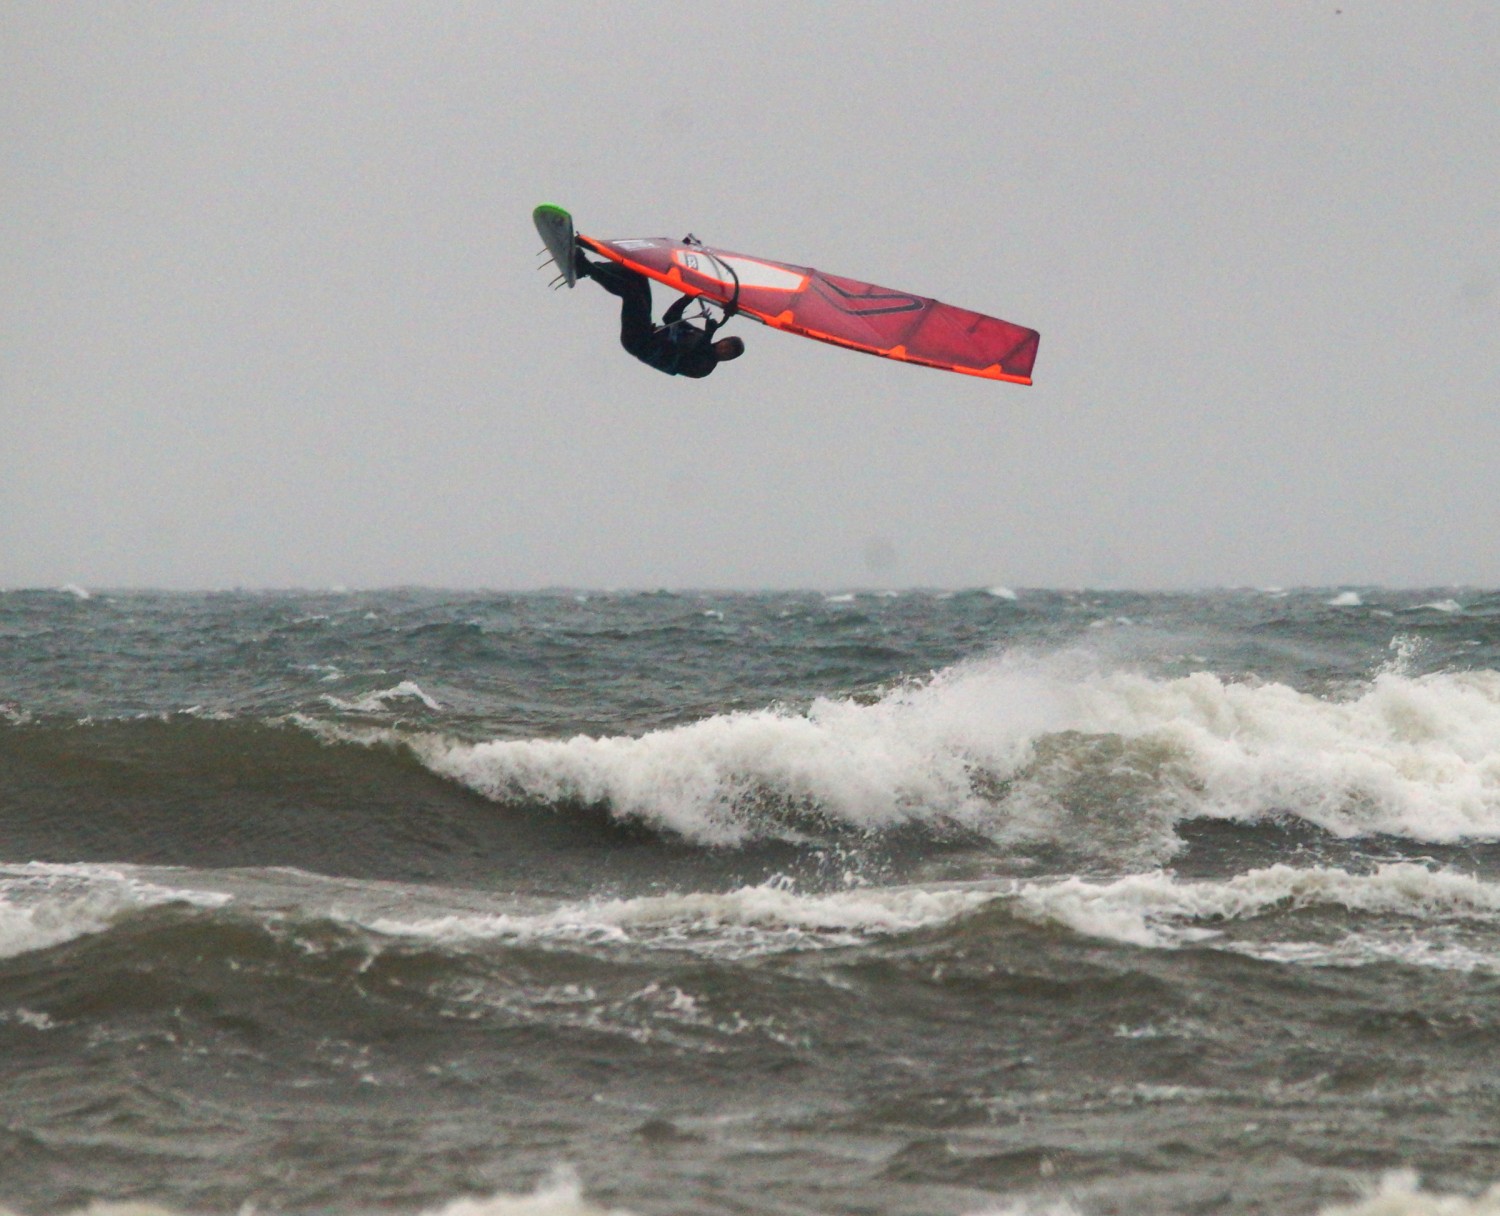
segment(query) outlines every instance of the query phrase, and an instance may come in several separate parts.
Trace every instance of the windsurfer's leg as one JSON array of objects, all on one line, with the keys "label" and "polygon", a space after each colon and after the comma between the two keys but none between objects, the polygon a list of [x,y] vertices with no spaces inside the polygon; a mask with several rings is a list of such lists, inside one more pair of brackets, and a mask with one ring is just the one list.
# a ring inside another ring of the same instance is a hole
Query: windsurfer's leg
[{"label": "windsurfer's leg", "polygon": [[653,310],[649,280],[644,276],[627,271],[632,281],[627,292],[622,295],[621,322],[621,342],[632,353],[651,338],[655,328],[652,316]]},{"label": "windsurfer's leg", "polygon": [[614,262],[602,263],[589,263],[589,276],[607,291],[621,298],[621,342],[632,354],[644,343],[648,342],[655,328],[652,319],[652,303],[649,279]]}]

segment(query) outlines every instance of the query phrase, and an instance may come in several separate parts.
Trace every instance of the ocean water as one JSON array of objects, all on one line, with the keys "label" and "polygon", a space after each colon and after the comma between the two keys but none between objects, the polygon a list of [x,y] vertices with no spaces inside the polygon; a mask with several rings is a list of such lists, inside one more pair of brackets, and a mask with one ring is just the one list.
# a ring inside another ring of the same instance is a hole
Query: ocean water
[{"label": "ocean water", "polygon": [[1170,595],[993,589],[953,594],[160,594],[67,590],[0,592],[0,1212],[431,1213],[449,1216],[718,1213],[949,1216],[1140,1213],[1498,1213],[1500,1176],[1500,594],[1470,590],[1246,590]]}]

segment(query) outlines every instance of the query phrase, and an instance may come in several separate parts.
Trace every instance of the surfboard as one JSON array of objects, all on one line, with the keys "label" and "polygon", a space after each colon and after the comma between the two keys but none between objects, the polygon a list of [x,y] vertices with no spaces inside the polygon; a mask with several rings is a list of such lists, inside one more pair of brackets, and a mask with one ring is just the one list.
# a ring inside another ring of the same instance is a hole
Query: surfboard
[{"label": "surfboard", "polygon": [[570,289],[576,284],[574,255],[575,247],[575,233],[572,217],[567,211],[554,205],[544,204],[535,208],[533,215],[534,223],[552,260],[561,273],[562,279]]}]

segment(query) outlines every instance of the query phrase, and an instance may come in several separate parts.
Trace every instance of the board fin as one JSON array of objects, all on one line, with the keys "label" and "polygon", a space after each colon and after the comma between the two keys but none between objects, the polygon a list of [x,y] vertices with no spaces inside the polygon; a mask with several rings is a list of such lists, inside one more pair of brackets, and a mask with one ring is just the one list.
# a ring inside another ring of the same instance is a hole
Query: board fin
[{"label": "board fin", "polygon": [[565,210],[552,204],[543,204],[534,209],[533,220],[539,234],[544,241],[545,251],[561,274],[550,284],[555,287],[565,285],[571,288],[576,285],[577,277],[575,261],[576,242],[572,216]]}]

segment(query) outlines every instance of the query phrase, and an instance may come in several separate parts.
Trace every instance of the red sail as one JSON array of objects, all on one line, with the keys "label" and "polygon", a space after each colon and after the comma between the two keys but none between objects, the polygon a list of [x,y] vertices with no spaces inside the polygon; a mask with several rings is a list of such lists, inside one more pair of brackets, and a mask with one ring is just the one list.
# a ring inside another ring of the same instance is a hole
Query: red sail
[{"label": "red sail", "polygon": [[665,238],[603,240],[579,236],[590,249],[689,296],[700,296],[724,304],[734,300],[742,313],[778,329],[884,357],[987,378],[1030,384],[1039,338],[1037,331],[931,299],[797,266]]}]

